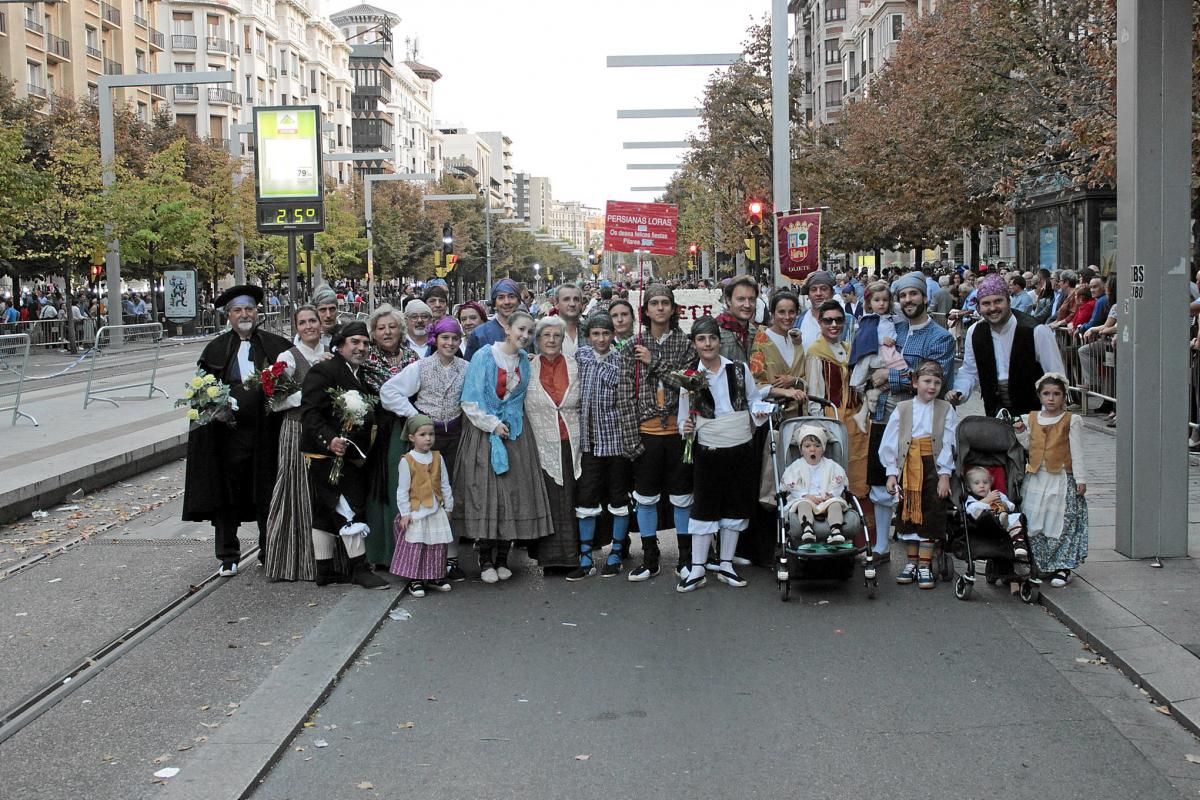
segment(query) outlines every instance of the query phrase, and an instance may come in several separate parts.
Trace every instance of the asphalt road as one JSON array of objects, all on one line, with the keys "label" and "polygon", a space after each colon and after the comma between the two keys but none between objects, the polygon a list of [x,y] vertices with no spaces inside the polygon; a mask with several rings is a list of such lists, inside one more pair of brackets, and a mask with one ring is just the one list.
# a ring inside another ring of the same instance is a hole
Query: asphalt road
[{"label": "asphalt road", "polygon": [[393,797],[532,798],[851,797],[928,798],[1173,798],[1197,795],[1185,754],[1199,752],[1195,739],[1157,712],[1121,674],[1102,664],[1045,611],[982,584],[973,602],[957,602],[946,584],[931,592],[884,582],[877,600],[867,600],[860,582],[805,586],[789,605],[780,602],[769,574],[753,569],[751,586],[740,590],[713,583],[691,595],[677,595],[667,574],[647,583],[594,579],[575,585],[522,569],[508,585],[458,584],[451,593],[401,601],[413,618],[386,623],[329,697],[311,727],[301,732],[254,794],[254,799]]}]

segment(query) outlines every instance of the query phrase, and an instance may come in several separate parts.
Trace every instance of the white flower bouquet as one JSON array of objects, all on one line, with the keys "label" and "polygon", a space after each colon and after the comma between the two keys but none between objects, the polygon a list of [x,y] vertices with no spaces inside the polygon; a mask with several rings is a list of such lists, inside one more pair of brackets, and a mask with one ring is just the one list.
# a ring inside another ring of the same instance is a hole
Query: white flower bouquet
[{"label": "white flower bouquet", "polygon": [[207,373],[202,369],[198,369],[196,373],[185,386],[184,397],[175,401],[175,407],[187,406],[187,419],[194,424],[203,425],[213,421],[220,421],[234,426],[234,413],[238,408],[236,399],[230,396],[230,386],[217,380],[213,375]]},{"label": "white flower bouquet", "polygon": [[[378,397],[366,396],[357,390],[329,389],[329,393],[333,400],[334,412],[340,423],[342,432],[347,433],[362,426],[371,410],[378,402]],[[329,480],[332,485],[337,485],[341,477],[344,460],[343,456],[336,456],[329,475]],[[351,441],[351,446],[358,449]],[[360,451],[359,455],[366,458]]]}]

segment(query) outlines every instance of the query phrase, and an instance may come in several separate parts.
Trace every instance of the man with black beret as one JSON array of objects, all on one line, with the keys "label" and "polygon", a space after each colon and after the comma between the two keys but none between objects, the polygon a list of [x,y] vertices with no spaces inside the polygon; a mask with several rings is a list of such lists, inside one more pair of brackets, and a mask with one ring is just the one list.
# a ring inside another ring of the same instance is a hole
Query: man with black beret
[{"label": "man with black beret", "polygon": [[231,328],[215,338],[203,349],[197,365],[204,371],[230,387],[230,397],[238,403],[231,422],[214,421],[193,427],[189,433],[182,520],[187,521],[211,521],[215,530],[215,556],[221,564],[220,575],[236,575],[241,546],[237,534],[241,522],[256,520],[259,532],[260,561],[265,560],[266,523],[276,475],[277,455],[281,416],[270,414],[262,390],[244,388],[243,381],[275,362],[292,344],[284,338],[258,328],[258,305],[263,302],[263,291],[259,286],[241,285],[225,290],[214,303],[225,310]]}]

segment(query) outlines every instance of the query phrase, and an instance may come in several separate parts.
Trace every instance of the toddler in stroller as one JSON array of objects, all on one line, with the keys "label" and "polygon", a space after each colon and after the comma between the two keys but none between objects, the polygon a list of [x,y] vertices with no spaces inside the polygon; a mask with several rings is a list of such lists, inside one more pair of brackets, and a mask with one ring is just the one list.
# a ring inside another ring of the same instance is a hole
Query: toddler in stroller
[{"label": "toddler in stroller", "polygon": [[993,488],[994,484],[991,472],[983,467],[976,466],[967,470],[964,476],[970,496],[965,505],[965,511],[973,520],[980,521],[987,515],[998,525],[1007,531],[1013,545],[1013,555],[1018,558],[1025,558],[1029,555],[1025,543],[1025,525],[1016,505],[1002,492]]},{"label": "toddler in stroller", "polygon": [[786,468],[783,474],[781,489],[787,492],[786,508],[790,518],[798,520],[802,543],[817,542],[814,521],[819,518],[825,518],[829,526],[829,533],[825,541],[829,544],[841,544],[845,542],[843,531],[844,512],[849,507],[843,496],[847,486],[847,474],[840,464],[823,456],[828,441],[825,429],[816,425],[801,425],[794,436],[801,455]]}]

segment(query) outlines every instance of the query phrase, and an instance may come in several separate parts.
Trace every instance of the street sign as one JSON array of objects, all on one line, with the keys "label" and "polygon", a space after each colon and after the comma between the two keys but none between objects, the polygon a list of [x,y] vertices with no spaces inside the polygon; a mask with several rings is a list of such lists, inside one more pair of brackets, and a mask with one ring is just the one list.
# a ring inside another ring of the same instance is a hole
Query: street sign
[{"label": "street sign", "polygon": [[259,232],[285,234],[324,230],[324,224],[320,132],[321,118],[319,106],[254,107],[256,218]]},{"label": "street sign", "polygon": [[608,201],[606,209],[604,249],[619,252],[631,252],[643,251],[658,255],[676,255],[678,207],[670,204],[640,203]]},{"label": "street sign", "polygon": [[198,314],[196,282],[196,272],[192,270],[164,270],[164,290],[165,316],[171,322],[180,323],[192,321]]}]

